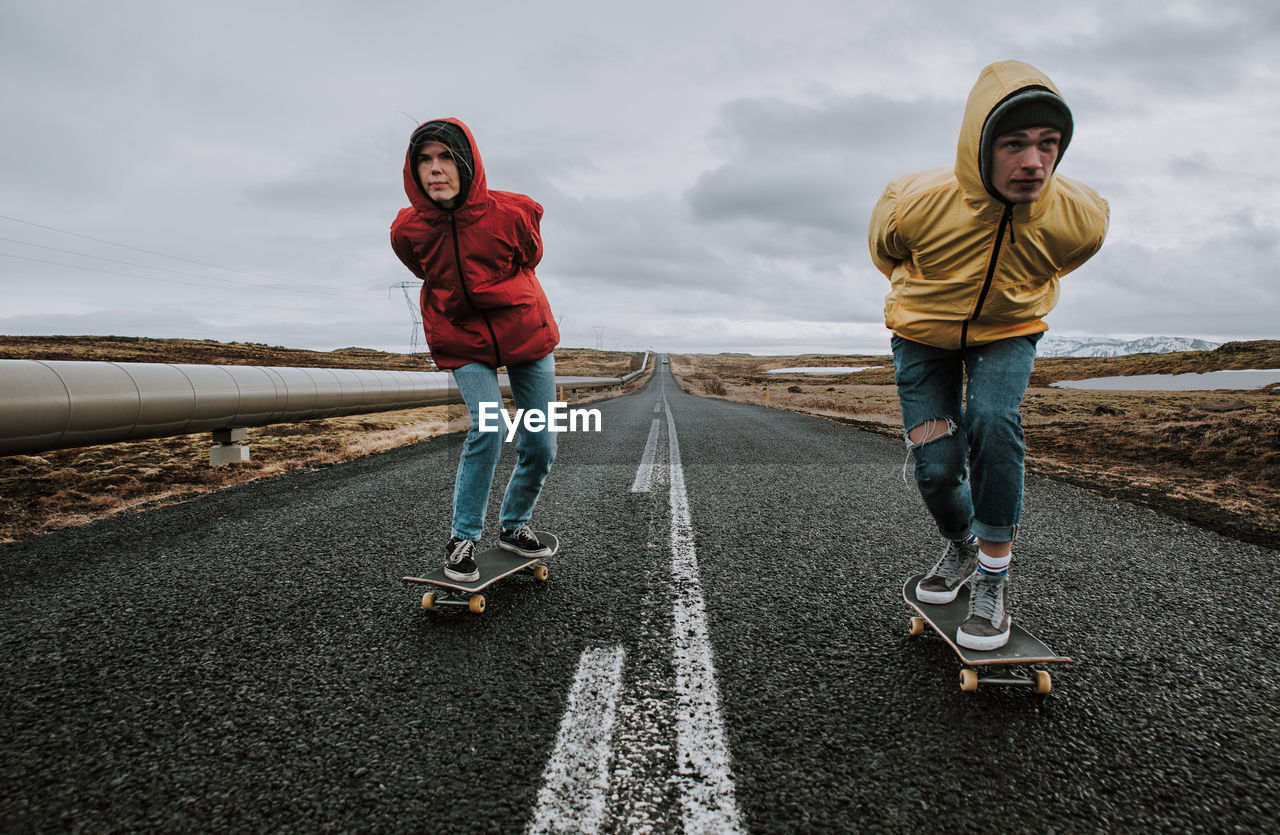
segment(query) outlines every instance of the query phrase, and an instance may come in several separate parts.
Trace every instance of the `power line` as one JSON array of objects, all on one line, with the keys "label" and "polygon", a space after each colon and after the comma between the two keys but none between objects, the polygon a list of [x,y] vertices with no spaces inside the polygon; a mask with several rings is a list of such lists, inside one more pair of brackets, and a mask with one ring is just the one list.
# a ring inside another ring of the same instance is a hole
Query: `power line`
[{"label": "power line", "polygon": [[[157,276],[150,276],[67,263],[0,252],[1,257],[59,266],[104,274],[199,287],[210,287],[208,283],[185,281]],[[308,296],[324,296],[337,299],[350,299],[349,295],[336,292],[328,292],[310,285],[305,291]],[[237,291],[251,290],[259,293],[269,289],[258,286],[238,286]],[[301,291],[295,288],[290,288],[283,291],[295,295]],[[216,289],[228,289],[223,286]],[[220,279],[210,278],[215,281]]]},{"label": "power line", "polygon": [[[110,275],[114,275],[191,286],[209,286],[181,280],[101,269],[15,255],[7,253],[0,253],[0,257],[4,257],[68,267]],[[299,310],[296,302],[283,303],[259,300],[254,302],[255,306],[261,308],[270,308],[295,313]],[[304,294],[311,297],[318,294],[309,288]],[[350,296],[340,296],[336,294],[328,294],[335,298],[342,298],[350,301]],[[292,295],[296,296],[303,291],[290,291]]]},{"label": "power line", "polygon": [[175,260],[225,271],[243,274],[278,282],[283,281],[275,277],[254,272],[221,266],[133,246],[36,223],[0,214],[1,219],[80,238]]},{"label": "power line", "polygon": [[231,279],[220,278],[213,276],[207,276],[132,262],[125,261],[87,254],[82,252],[43,245],[0,236],[0,241],[8,242],[41,249],[128,266],[136,267],[215,281],[219,281],[237,286],[244,286],[243,283],[238,283]]},{"label": "power line", "polygon": [[[73,264],[6,253],[0,253],[0,257],[4,257],[32,262],[54,265],[104,274],[190,286],[207,287],[211,285],[190,281],[185,281],[157,276],[150,276]],[[324,296],[337,299],[350,300],[350,295],[335,292],[329,292],[313,287],[307,287],[305,291],[298,289],[288,289],[284,291],[294,296],[304,292],[309,297]],[[261,292],[266,289],[261,287],[251,287],[246,289]]]},{"label": "power line", "polygon": [[0,257],[4,257],[32,262],[55,265],[105,274],[136,278],[192,286],[207,286],[193,282],[154,276],[149,276],[97,268],[17,255],[9,253],[0,253]]}]

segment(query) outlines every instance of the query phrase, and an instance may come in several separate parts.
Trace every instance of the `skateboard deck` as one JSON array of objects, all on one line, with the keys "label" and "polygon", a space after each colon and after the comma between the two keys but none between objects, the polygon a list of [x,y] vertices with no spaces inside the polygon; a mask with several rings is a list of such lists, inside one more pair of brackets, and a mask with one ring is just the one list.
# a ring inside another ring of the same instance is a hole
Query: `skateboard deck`
[{"label": "skateboard deck", "polygon": [[494,583],[514,574],[528,573],[538,582],[546,582],[550,570],[539,562],[558,553],[559,542],[555,534],[539,531],[534,533],[541,543],[551,549],[552,553],[544,557],[526,558],[496,546],[476,553],[474,557],[480,578],[469,582],[453,580],[447,577],[442,565],[420,577],[406,576],[401,578],[403,582],[432,585],[441,588],[440,592],[428,591],[422,596],[421,606],[427,610],[437,610],[448,607],[464,607],[476,614],[484,612],[486,601],[480,592]]},{"label": "skateboard deck", "polygon": [[967,617],[969,594],[968,583],[962,586],[955,600],[947,604],[929,604],[920,602],[916,595],[916,586],[924,575],[919,573],[908,578],[903,587],[903,599],[918,615],[910,619],[909,635],[920,635],[927,624],[957,654],[964,666],[961,671],[961,689],[967,692],[976,691],[980,684],[1016,685],[1033,687],[1037,693],[1046,694],[1052,690],[1051,675],[1038,665],[1072,662],[1071,658],[1054,653],[1050,648],[1014,620],[1011,624],[1009,642],[999,649],[986,651],[968,649],[956,643],[955,638],[959,626]]}]

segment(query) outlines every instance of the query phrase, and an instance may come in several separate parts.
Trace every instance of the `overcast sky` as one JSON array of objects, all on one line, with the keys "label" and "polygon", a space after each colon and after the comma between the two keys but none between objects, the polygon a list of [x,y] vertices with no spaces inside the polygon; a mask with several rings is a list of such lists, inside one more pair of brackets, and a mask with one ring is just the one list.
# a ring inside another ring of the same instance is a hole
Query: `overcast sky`
[{"label": "overcast sky", "polygon": [[1280,338],[1280,4],[1270,1],[988,3],[948,0],[669,2],[397,2],[49,2],[0,0],[0,185],[0,333],[182,337],[324,349],[353,346],[407,351],[414,328],[400,282],[415,281],[390,250],[387,228],[406,198],[400,175],[408,136],[419,120],[455,115],[470,124],[485,159],[490,187],[527,193],[544,205],[545,257],[538,271],[569,346],[716,352],[888,352],[881,305],[889,283],[871,266],[865,241],[869,212],[887,181],[905,172],[952,165],[965,97],[983,65],[1009,57],[1027,61],[1053,77],[1074,111],[1077,127],[1061,171],[1096,188],[1111,204],[1110,237],[1098,256],[1063,281],[1062,302],[1048,319],[1053,334],[1110,336],[1174,335],[1215,340]]}]

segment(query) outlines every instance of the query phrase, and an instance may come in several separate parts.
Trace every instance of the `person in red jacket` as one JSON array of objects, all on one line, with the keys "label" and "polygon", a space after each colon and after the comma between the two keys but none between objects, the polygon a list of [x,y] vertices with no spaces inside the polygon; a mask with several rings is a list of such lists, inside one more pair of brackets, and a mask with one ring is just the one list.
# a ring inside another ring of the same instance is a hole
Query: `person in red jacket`
[{"label": "person in red jacket", "polygon": [[[411,135],[403,170],[404,188],[411,205],[401,210],[391,227],[391,244],[398,257],[423,283],[420,300],[426,338],[435,365],[452,373],[469,411],[471,424],[463,447],[455,484],[451,537],[446,546],[446,576],[466,582],[479,578],[473,555],[483,533],[485,512],[502,443],[501,432],[479,431],[482,404],[503,404],[496,370],[506,365],[515,406],[548,414],[555,399],[554,349],[560,337],[552,312],[534,271],[543,253],[539,224],[544,209],[526,195],[488,189],[481,156],[468,126],[452,117],[423,123]],[[556,454],[556,435],[549,431],[530,431],[521,421],[517,443],[517,461],[500,509],[500,547],[531,558],[550,554],[529,528],[531,515]]]}]

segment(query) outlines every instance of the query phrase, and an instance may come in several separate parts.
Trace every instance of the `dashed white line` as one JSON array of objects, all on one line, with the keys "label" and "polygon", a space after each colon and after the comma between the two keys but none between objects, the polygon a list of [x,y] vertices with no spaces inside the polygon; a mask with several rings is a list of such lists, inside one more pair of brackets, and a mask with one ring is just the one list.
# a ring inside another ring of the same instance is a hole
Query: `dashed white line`
[{"label": "dashed white line", "polygon": [[653,476],[654,462],[660,425],[659,418],[655,417],[652,421],[648,437],[641,461],[637,470],[630,492],[649,492]]},{"label": "dashed white line", "polygon": [[654,407],[654,416],[641,460],[629,492],[649,492],[651,488],[657,443],[662,409],[666,406],[665,395],[665,377],[660,377],[660,385],[659,398]]},{"label": "dashed white line", "polygon": [[539,793],[535,814],[528,828],[528,833],[569,832],[593,833],[600,830],[604,822],[612,734],[616,713],[616,700],[621,684],[624,655],[623,646],[607,649],[593,648],[583,652],[569,695],[568,705],[560,726],[553,752],[544,771],[544,784]]}]

